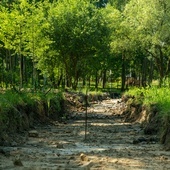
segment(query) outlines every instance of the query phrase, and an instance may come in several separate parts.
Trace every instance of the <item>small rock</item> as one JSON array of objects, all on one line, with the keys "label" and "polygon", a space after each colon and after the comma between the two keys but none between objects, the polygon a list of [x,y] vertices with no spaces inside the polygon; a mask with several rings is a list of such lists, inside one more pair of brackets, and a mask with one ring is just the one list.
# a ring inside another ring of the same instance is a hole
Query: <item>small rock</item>
[{"label": "small rock", "polygon": [[166,151],[170,151],[170,147],[169,146],[165,146],[164,149]]},{"label": "small rock", "polygon": [[151,137],[147,140],[150,142],[155,142],[155,143],[159,141],[160,140],[156,137]]},{"label": "small rock", "polygon": [[11,144],[12,147],[14,147],[18,145],[14,140]]},{"label": "small rock", "polygon": [[36,130],[32,130],[28,132],[30,138],[31,137],[38,137],[39,135],[37,131]]},{"label": "small rock", "polygon": [[137,140],[140,142],[146,142],[147,140],[147,139],[143,137],[139,137]]},{"label": "small rock", "polygon": [[134,139],[133,142],[133,144],[143,143],[144,141],[144,143],[148,141],[149,140],[143,137],[139,137],[138,139]]},{"label": "small rock", "polygon": [[6,156],[10,156],[10,152],[11,150],[7,148],[2,148],[4,149],[0,149],[0,154],[2,154]]},{"label": "small rock", "polygon": [[74,156],[70,156],[69,159],[72,160],[76,158]]},{"label": "small rock", "polygon": [[13,161],[13,164],[16,166],[23,166],[23,165],[20,159],[17,159]]},{"label": "small rock", "polygon": [[160,157],[161,162],[162,161],[168,160],[168,158],[163,155]]},{"label": "small rock", "polygon": [[81,161],[88,161],[88,157],[84,154],[82,153],[80,156]]},{"label": "small rock", "polygon": [[60,149],[64,148],[63,144],[61,143],[57,143],[56,147],[58,148],[62,148]]},{"label": "small rock", "polygon": [[133,142],[133,144],[136,144],[141,143],[136,139],[134,139]]},{"label": "small rock", "polygon": [[89,161],[91,162],[88,162],[82,165],[81,168],[84,170],[90,170],[93,165],[93,162]]}]

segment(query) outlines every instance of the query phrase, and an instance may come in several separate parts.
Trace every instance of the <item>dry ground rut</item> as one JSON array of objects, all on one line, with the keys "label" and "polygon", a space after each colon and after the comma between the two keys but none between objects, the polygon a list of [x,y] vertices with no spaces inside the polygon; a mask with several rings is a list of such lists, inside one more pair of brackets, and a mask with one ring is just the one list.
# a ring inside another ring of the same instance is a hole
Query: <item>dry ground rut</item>
[{"label": "dry ground rut", "polygon": [[11,170],[15,169],[46,170],[110,170],[166,170],[170,169],[170,152],[163,151],[161,145],[156,140],[156,136],[147,136],[143,134],[143,131],[139,123],[127,123],[123,122],[121,112],[125,105],[117,99],[112,99],[108,100],[105,100],[100,103],[93,103],[88,109],[88,124],[86,140],[84,134],[85,127],[84,118],[85,112],[75,112],[70,120],[65,123],[52,122],[52,124],[44,125],[37,125],[30,133],[23,144],[14,143],[13,147],[0,147],[0,169],[7,169]]}]

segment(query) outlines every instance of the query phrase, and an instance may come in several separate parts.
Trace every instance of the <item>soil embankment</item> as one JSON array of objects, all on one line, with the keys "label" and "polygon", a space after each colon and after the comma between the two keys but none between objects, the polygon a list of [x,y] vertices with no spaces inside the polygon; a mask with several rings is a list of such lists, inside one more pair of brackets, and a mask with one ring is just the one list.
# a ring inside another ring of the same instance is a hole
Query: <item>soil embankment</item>
[{"label": "soil embankment", "polygon": [[148,135],[157,135],[159,138],[159,142],[164,145],[164,149],[168,151],[170,150],[170,116],[166,115],[161,115],[159,110],[156,104],[153,104],[149,106],[149,107],[142,104],[139,100],[143,100],[141,99],[135,99],[135,97],[133,96],[123,96],[122,98],[122,102],[123,101],[126,103],[127,107],[123,114],[124,114],[124,118],[125,122],[139,122],[143,128],[145,134]]},{"label": "soil embankment", "polygon": [[[85,138],[85,107],[76,107],[76,95],[67,95],[69,99],[66,103],[70,105],[70,113],[68,119],[63,118],[63,122],[53,121],[43,124],[38,123],[34,125],[27,135],[23,137],[22,143],[15,142],[12,146],[6,146],[0,147],[0,169],[29,169],[33,170],[42,169],[60,169],[64,170],[68,169],[71,170],[75,169],[80,170],[120,170],[124,169],[131,170],[139,170],[143,169],[147,170],[157,170],[170,169],[170,153],[163,150],[163,146],[159,144],[157,135],[153,134],[146,135],[143,131],[143,126],[138,122],[124,122],[124,112],[128,106],[120,99],[109,99],[90,103],[87,111],[88,115],[87,132],[86,141]],[[78,97],[79,102],[83,104],[83,102]]]}]

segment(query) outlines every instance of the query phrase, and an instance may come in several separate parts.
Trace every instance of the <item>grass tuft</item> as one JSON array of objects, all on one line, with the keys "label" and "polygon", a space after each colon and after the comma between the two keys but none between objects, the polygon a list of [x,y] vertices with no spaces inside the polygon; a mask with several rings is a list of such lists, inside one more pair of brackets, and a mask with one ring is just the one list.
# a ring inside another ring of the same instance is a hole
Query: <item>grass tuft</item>
[{"label": "grass tuft", "polygon": [[136,97],[140,99],[142,98],[142,101],[144,105],[148,105],[155,104],[157,105],[160,111],[160,114],[170,114],[170,89],[166,87],[159,88],[154,86],[150,88],[135,88],[131,89],[124,94],[127,95],[131,95]]}]

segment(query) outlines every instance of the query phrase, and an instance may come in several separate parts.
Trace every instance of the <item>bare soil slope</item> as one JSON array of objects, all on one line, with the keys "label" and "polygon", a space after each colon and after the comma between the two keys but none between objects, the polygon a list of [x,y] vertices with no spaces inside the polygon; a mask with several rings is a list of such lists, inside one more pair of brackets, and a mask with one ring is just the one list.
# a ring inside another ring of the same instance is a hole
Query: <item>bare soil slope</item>
[{"label": "bare soil slope", "polygon": [[61,123],[54,121],[45,125],[39,124],[35,125],[26,137],[21,135],[19,139],[22,137],[22,142],[14,140],[12,146],[6,146],[0,147],[0,169],[16,170],[20,169],[41,170],[41,169],[46,170],[58,169],[63,170],[128,170],[166,170],[170,169],[170,152],[163,151],[162,148],[158,141],[157,136],[151,135],[144,135],[143,130],[140,123],[127,123],[123,121],[124,119],[122,114],[126,107],[125,103],[121,102],[121,99],[110,99],[99,102],[92,102],[88,108],[88,124],[86,140],[85,139],[85,108],[80,106],[81,107],[76,108],[73,102],[70,111],[70,116],[69,120],[65,120]]}]

